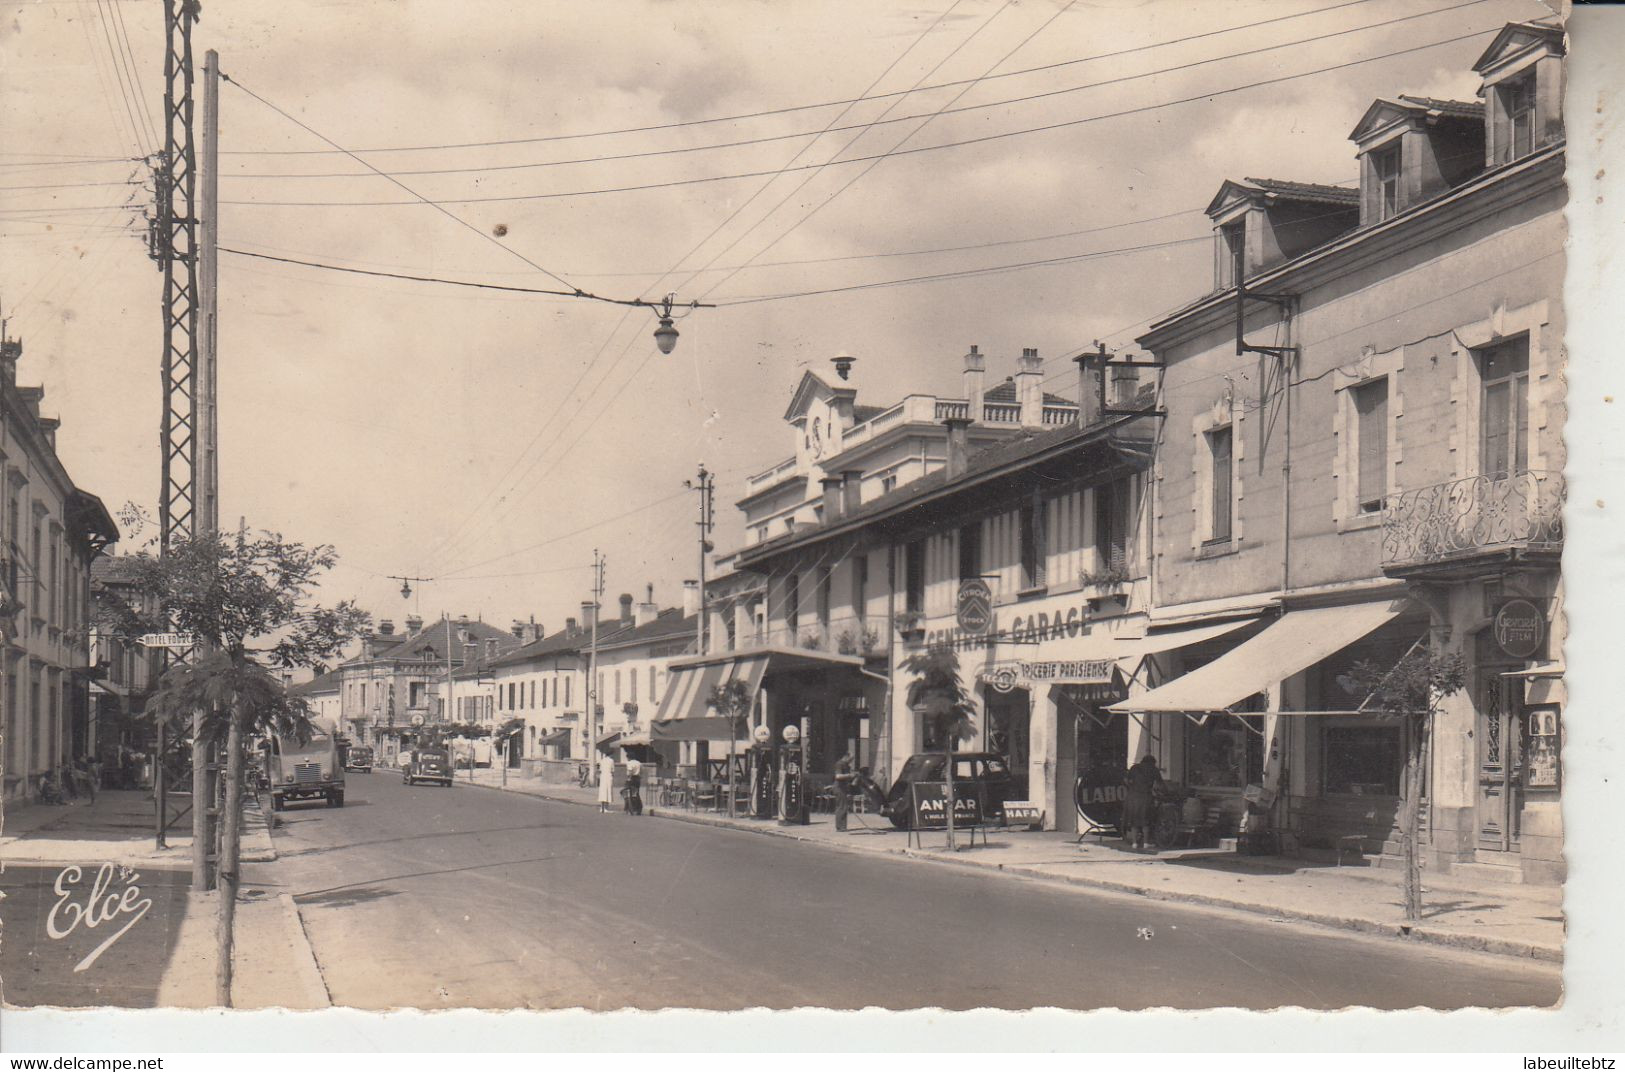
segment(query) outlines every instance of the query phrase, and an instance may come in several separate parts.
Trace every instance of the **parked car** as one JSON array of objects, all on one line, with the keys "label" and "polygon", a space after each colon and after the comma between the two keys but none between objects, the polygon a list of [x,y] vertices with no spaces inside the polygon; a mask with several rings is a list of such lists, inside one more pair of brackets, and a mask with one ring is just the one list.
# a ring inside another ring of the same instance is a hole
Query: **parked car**
[{"label": "parked car", "polygon": [[374,753],[372,748],[367,746],[353,746],[348,749],[345,761],[345,771],[370,772],[374,762]]},{"label": "parked car", "polygon": [[453,770],[448,752],[444,748],[430,747],[421,747],[412,751],[404,771],[404,780],[407,785],[414,785],[420,782],[437,783],[450,788],[453,780]]},{"label": "parked car", "polygon": [[[985,787],[985,798],[988,820],[997,820],[1001,817],[1004,801],[1024,798],[1025,788],[1011,772],[1003,757],[988,752],[955,752],[955,783],[979,783]],[[907,761],[891,787],[881,811],[897,829],[907,829],[910,821],[910,786],[917,782],[940,782],[945,780],[946,754],[941,752],[913,754]]]}]

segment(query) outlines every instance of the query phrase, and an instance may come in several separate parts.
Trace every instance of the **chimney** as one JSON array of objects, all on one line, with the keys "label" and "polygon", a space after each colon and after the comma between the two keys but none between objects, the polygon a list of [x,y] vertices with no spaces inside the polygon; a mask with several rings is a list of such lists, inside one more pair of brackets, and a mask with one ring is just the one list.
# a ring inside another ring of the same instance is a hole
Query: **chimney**
[{"label": "chimney", "polygon": [[683,580],[683,613],[686,618],[698,614],[700,607],[700,595],[699,582],[695,580]]},{"label": "chimney", "polygon": [[389,619],[382,619],[378,624],[378,633],[383,636],[392,636],[396,630],[393,621]]},{"label": "chimney", "polygon": [[510,632],[513,637],[519,640],[523,641],[525,636],[526,622],[516,619],[511,622]]},{"label": "chimney", "polygon": [[965,394],[968,401],[968,416],[973,421],[981,421],[985,382],[985,356],[980,354],[978,346],[972,345],[968,353],[964,356],[963,383]]},{"label": "chimney", "polygon": [[968,445],[968,428],[971,422],[963,418],[946,418],[943,423],[947,430],[947,454],[946,475],[950,481],[964,474],[967,464],[969,450]]},{"label": "chimney", "polygon": [[590,601],[583,601],[580,606],[581,610],[582,629],[587,630],[592,629],[597,618],[597,605]]},{"label": "chimney", "polygon": [[1023,426],[1034,427],[1042,425],[1043,387],[1042,363],[1035,348],[1024,348],[1018,364],[1018,369],[1014,378],[1017,398],[1020,406],[1020,421]]},{"label": "chimney", "polygon": [[522,638],[523,642],[527,644],[533,643],[539,640],[544,634],[544,629],[542,625],[536,622],[533,614],[524,627],[524,634]]},{"label": "chimney", "polygon": [[1117,408],[1130,408],[1134,403],[1138,388],[1138,373],[1135,368],[1120,365],[1111,367],[1111,389],[1112,407]]},{"label": "chimney", "polygon": [[568,634],[573,634],[577,632],[578,628],[578,620],[574,617],[567,617],[565,624],[565,632]]},{"label": "chimney", "polygon": [[414,636],[421,631],[424,623],[422,617],[415,615],[410,615],[405,620],[405,625],[409,636]]},{"label": "chimney", "polygon": [[38,417],[36,423],[48,446],[54,451],[56,444],[56,432],[61,423],[60,418],[44,417]]},{"label": "chimney", "polygon": [[1105,356],[1103,346],[1098,353],[1083,352],[1072,359],[1079,369],[1079,394],[1078,422],[1080,426],[1086,427],[1099,421],[1101,417],[1101,388]]},{"label": "chimney", "polygon": [[843,516],[851,517],[861,505],[861,482],[863,474],[861,470],[842,470],[842,508]]},{"label": "chimney", "polygon": [[624,593],[619,596],[620,612],[620,620],[623,622],[631,622],[633,619],[633,611],[634,597],[628,593]]},{"label": "chimney", "polygon": [[837,476],[827,476],[821,479],[823,506],[823,520],[825,524],[830,524],[840,519],[842,503],[842,479]]},{"label": "chimney", "polygon": [[653,621],[658,617],[659,609],[653,598],[654,585],[651,583],[646,586],[646,600],[638,604],[635,611],[635,624],[640,627]]}]

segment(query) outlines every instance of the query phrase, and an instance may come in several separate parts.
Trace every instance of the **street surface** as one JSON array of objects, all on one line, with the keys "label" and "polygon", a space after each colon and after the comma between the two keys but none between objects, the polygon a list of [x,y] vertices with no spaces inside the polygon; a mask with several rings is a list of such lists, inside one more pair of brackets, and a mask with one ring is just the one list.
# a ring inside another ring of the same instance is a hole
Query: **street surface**
[{"label": "street surface", "polygon": [[279,861],[254,879],[295,894],[333,1003],[351,1007],[734,1008],[762,1006],[1007,1008],[1369,1006],[1380,1008],[1551,1005],[1561,997],[1556,967],[1344,934],[1196,908],[1067,889],[912,860],[851,855],[745,832],[625,815],[473,787],[404,787],[397,773],[351,775],[344,809],[298,805],[280,814]]}]

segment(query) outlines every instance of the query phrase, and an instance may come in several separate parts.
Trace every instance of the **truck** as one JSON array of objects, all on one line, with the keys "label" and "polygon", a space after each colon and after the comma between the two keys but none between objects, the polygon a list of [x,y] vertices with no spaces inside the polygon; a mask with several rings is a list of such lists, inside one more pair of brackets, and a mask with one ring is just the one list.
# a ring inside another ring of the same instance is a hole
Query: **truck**
[{"label": "truck", "polygon": [[332,807],[342,807],[344,803],[344,768],[340,759],[337,736],[319,731],[302,743],[294,737],[270,736],[261,747],[274,810],[281,811],[289,801],[322,798]]}]

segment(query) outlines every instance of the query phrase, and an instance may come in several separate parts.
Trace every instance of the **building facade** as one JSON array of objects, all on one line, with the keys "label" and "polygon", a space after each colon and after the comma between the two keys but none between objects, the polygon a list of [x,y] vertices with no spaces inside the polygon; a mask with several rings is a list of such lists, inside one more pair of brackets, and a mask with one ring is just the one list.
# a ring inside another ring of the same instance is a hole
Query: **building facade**
[{"label": "building facade", "polygon": [[94,560],[118,538],[118,530],[100,500],[75,486],[55,452],[59,420],[40,415],[44,388],[17,386],[17,363],[24,349],[19,341],[0,339],[0,470],[5,476],[0,502],[0,638],[3,642],[3,665],[0,669],[0,717],[3,721],[4,798],[32,800],[44,773],[97,753],[96,725],[91,716],[90,690],[91,578]]}]

